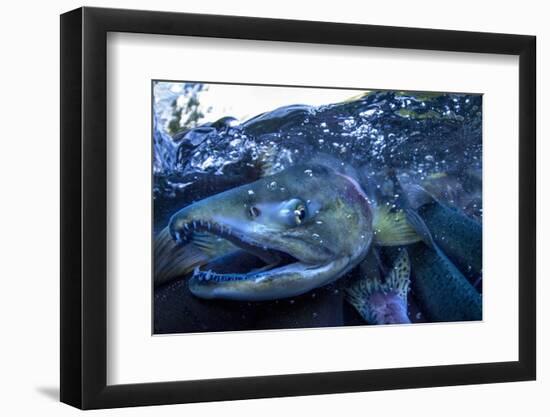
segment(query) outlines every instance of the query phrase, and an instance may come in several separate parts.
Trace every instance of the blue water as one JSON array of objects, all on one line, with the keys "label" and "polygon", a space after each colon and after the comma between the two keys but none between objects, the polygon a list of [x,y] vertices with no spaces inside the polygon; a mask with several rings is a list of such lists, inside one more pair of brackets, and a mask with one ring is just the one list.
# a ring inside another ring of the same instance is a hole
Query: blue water
[{"label": "blue water", "polygon": [[[471,94],[412,93],[387,91],[373,92],[361,98],[349,102],[315,107],[293,104],[264,113],[238,124],[234,120],[214,126],[210,123],[179,134],[176,142],[166,131],[166,120],[170,114],[170,104],[177,95],[166,90],[164,98],[155,104],[154,121],[154,197],[159,205],[175,199],[182,203],[194,201],[198,196],[188,192],[203,183],[203,192],[219,179],[221,185],[228,177],[227,186],[252,181],[265,159],[269,159],[268,173],[274,173],[294,164],[307,161],[318,154],[329,155],[344,164],[379,173],[394,169],[415,175],[420,182],[433,173],[451,174],[458,179],[466,172],[482,172],[482,96]],[[220,187],[213,186],[211,191],[218,192]]]}]

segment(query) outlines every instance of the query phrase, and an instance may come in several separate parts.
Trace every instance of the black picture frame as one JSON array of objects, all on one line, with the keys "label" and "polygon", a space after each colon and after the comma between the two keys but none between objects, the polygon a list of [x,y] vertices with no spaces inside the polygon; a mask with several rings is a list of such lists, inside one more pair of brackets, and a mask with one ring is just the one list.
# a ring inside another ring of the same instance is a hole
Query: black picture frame
[{"label": "black picture frame", "polygon": [[[61,401],[79,408],[87,409],[322,394],[532,380],[536,378],[536,109],[536,38],[531,36],[288,20],[83,7],[61,15],[61,355]],[[108,32],[120,32],[311,43],[514,55],[519,56],[519,294],[519,361],[505,362],[265,376],[107,386],[107,276],[106,272],[107,216],[107,143],[106,139],[107,111],[106,41]]]}]

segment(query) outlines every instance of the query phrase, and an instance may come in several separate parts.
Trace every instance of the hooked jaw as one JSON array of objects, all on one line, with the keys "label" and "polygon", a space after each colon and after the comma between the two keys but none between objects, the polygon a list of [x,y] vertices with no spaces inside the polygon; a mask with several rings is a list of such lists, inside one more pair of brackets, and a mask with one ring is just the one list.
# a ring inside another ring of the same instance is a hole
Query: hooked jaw
[{"label": "hooked jaw", "polygon": [[255,240],[245,233],[218,220],[202,218],[197,214],[191,216],[184,210],[172,217],[169,226],[170,233],[174,240],[182,245],[193,241],[193,234],[197,233],[206,232],[229,241],[238,247],[259,258],[264,262],[266,266],[242,273],[220,273],[210,270],[201,270],[196,267],[189,281],[189,287],[192,293],[198,297],[208,299],[228,299],[246,301],[260,301],[297,296],[330,282],[337,276],[341,275],[350,264],[347,257],[315,263],[307,263],[300,260],[292,254],[271,243],[268,236],[260,241],[257,235]]}]

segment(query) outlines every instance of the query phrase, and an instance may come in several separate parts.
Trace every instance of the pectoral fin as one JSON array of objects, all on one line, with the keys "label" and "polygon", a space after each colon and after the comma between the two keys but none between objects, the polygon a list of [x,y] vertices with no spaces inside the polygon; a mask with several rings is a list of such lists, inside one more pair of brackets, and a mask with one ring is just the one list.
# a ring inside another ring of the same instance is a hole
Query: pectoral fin
[{"label": "pectoral fin", "polygon": [[375,208],[373,219],[374,239],[374,243],[381,246],[399,246],[411,244],[422,240],[422,239],[408,221],[404,210],[391,211],[386,205]]}]

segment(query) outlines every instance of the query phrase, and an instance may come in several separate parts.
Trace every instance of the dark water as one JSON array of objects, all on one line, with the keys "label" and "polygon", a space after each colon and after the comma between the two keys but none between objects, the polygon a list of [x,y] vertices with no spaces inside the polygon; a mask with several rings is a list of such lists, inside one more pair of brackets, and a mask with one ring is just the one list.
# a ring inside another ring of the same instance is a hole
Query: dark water
[{"label": "dark water", "polygon": [[[482,217],[481,184],[482,158],[482,95],[380,91],[368,93],[347,102],[316,107],[294,104],[261,114],[239,124],[228,114],[224,119],[169,136],[155,117],[154,124],[154,227],[156,232],[166,227],[169,217],[183,207],[214,194],[256,180],[262,175],[275,173],[296,164],[306,162],[319,155],[368,173],[369,177],[376,179],[375,186],[380,196],[394,204],[394,188],[388,177],[389,172],[404,173],[415,182],[421,184],[445,204],[479,222]],[[159,333],[251,329],[306,327],[364,324],[358,314],[343,301],[340,281],[294,299],[260,303],[200,300],[189,294],[185,276],[178,280],[158,289],[155,296],[155,331]],[[414,321],[424,321],[422,310],[411,295],[408,313]]]}]

